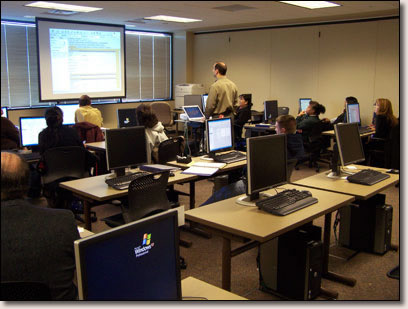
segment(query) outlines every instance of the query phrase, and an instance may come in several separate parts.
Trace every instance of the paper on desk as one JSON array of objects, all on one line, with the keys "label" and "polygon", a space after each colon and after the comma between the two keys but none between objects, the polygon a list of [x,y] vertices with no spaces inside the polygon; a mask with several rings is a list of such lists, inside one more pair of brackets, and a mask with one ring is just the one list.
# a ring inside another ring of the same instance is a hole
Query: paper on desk
[{"label": "paper on desk", "polygon": [[220,168],[212,167],[205,167],[195,166],[191,166],[191,167],[183,171],[182,174],[190,174],[202,176],[210,176],[217,172],[219,169]]},{"label": "paper on desk", "polygon": [[204,167],[221,168],[225,166],[226,164],[227,163],[211,162],[196,162],[191,166]]}]

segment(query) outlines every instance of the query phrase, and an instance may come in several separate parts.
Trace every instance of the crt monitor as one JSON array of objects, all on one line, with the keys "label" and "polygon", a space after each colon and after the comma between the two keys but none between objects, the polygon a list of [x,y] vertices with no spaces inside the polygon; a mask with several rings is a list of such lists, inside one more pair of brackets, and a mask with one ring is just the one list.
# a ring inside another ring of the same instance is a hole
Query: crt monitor
[{"label": "crt monitor", "polygon": [[202,110],[204,114],[205,112],[206,107],[208,96],[208,94],[204,94],[201,96],[202,100]]},{"label": "crt monitor", "polygon": [[188,106],[197,105],[199,106],[202,111],[202,99],[201,95],[184,95],[184,106]]},{"label": "crt monitor", "polygon": [[38,146],[39,142],[39,133],[47,127],[46,121],[45,117],[19,117],[20,133],[20,141],[22,147],[27,147]]},{"label": "crt monitor", "polygon": [[266,194],[261,194],[261,192],[278,186],[287,183],[287,140],[285,134],[276,134],[274,135],[270,135],[248,138],[247,143],[247,189],[246,196],[239,198],[237,202],[240,204],[253,206],[257,200],[268,195]]},{"label": "crt monitor", "polygon": [[359,132],[357,123],[340,123],[335,125],[334,124],[334,129],[336,137],[336,143],[333,148],[333,153],[332,168],[333,176],[339,176],[340,172],[339,165],[344,166],[354,163],[360,162],[365,160],[364,150]]},{"label": "crt monitor", "polygon": [[264,104],[264,122],[267,123],[271,123],[275,122],[275,121],[278,116],[278,104],[277,100],[271,100],[269,101],[265,101]]},{"label": "crt monitor", "polygon": [[8,112],[7,107],[1,107],[2,111],[2,115],[0,116],[7,118],[8,118]]},{"label": "crt monitor", "polygon": [[305,111],[309,104],[311,100],[311,98],[300,98],[299,101],[299,112],[304,111]]},{"label": "crt monitor", "polygon": [[346,104],[346,113],[347,123],[356,123],[359,125],[361,125],[360,112],[358,103],[353,103],[351,104]]},{"label": "crt monitor", "polygon": [[75,241],[74,243],[78,283],[79,299],[85,300],[181,300],[181,286],[179,260],[179,238],[177,214],[177,210],[171,210],[136,221]]},{"label": "crt monitor", "polygon": [[75,112],[79,107],[79,105],[77,104],[57,104],[56,106],[60,108],[62,110],[63,114],[63,125],[74,125],[75,123]]},{"label": "crt monitor", "polygon": [[218,152],[226,151],[234,149],[234,144],[233,127],[232,120],[229,116],[224,118],[221,118],[206,120],[206,130],[207,148],[207,152],[211,158]]},{"label": "crt monitor", "polygon": [[118,128],[139,126],[138,125],[137,110],[136,108],[131,108],[127,109],[118,109],[117,112]]},{"label": "crt monitor", "polygon": [[145,133],[145,128],[142,126],[135,126],[137,127],[119,128],[106,130],[105,134],[106,156],[107,166],[108,170],[114,170],[116,176],[120,176],[125,175],[125,169],[128,167],[132,167],[148,163],[147,162],[147,143]]}]

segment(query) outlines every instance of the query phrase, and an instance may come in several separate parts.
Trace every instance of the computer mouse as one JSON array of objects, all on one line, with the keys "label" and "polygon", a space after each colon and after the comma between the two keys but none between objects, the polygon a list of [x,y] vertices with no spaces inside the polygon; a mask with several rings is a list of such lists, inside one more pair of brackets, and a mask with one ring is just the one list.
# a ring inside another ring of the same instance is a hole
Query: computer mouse
[{"label": "computer mouse", "polygon": [[307,190],[303,190],[300,192],[305,193],[310,196],[312,196],[311,192]]},{"label": "computer mouse", "polygon": [[395,174],[399,174],[399,170],[395,169],[390,169],[386,171],[386,173]]},{"label": "computer mouse", "polygon": [[169,175],[169,177],[171,177],[175,176],[174,172],[170,172]]}]

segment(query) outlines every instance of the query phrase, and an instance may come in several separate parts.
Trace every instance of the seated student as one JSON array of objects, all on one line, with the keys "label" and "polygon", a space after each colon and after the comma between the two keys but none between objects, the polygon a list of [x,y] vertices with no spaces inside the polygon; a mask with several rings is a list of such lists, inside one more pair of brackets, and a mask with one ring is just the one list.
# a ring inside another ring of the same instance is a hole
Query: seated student
[{"label": "seated student", "polygon": [[280,115],[276,120],[276,130],[277,134],[286,134],[287,138],[287,160],[294,159],[302,159],[305,155],[302,136],[301,134],[297,134],[296,129],[296,122],[295,118],[291,115]]},{"label": "seated student", "polygon": [[75,269],[74,241],[80,238],[72,211],[46,208],[34,206],[25,199],[28,187],[29,169],[26,161],[16,154],[7,152],[1,152],[1,250],[2,254],[1,261],[1,281],[28,281],[42,282],[48,285],[53,300],[75,300],[77,296],[77,291],[73,282]]},{"label": "seated student", "polygon": [[239,97],[239,105],[237,109],[236,110],[236,115],[234,119],[234,128],[235,138],[240,138],[242,133],[242,129],[244,125],[247,121],[251,119],[251,105],[252,107],[251,99],[250,95],[245,94],[241,94]]},{"label": "seated student", "polygon": [[354,97],[350,96],[351,97],[346,97],[345,101],[344,102],[344,109],[342,113],[336,118],[332,121],[330,122],[334,125],[340,123],[345,123],[347,122],[346,109],[346,104],[358,104],[358,100]]},{"label": "seated student", "polygon": [[150,163],[152,157],[156,163],[158,160],[158,152],[157,154],[159,144],[164,141],[168,139],[167,135],[165,134],[164,127],[158,119],[156,115],[152,110],[150,105],[142,104],[137,108],[137,115],[139,124],[145,127],[146,137],[148,144],[148,154],[151,153],[151,156],[148,156],[148,162]]},{"label": "seated student", "polygon": [[390,135],[391,129],[398,124],[398,119],[393,115],[393,111],[391,102],[388,99],[380,98],[376,100],[375,121],[375,128],[376,132],[372,137],[388,139]]},{"label": "seated student", "polygon": [[[12,122],[8,119],[4,117],[1,117],[1,150],[6,150],[15,149],[19,147],[20,140],[19,137],[19,132]],[[1,110],[1,115],[3,115],[3,110]]]},{"label": "seated student", "polygon": [[72,128],[67,126],[63,126],[63,114],[62,110],[58,107],[51,107],[45,110],[45,115],[47,127],[39,133],[39,145],[40,153],[42,154],[48,149],[57,147],[72,146],[78,146],[83,147],[83,144],[80,140],[76,130]]},{"label": "seated student", "polygon": [[308,142],[312,132],[313,128],[316,124],[320,122],[319,116],[321,113],[325,113],[325,107],[319,103],[315,101],[310,101],[309,105],[306,110],[299,113],[296,119],[297,125],[297,130],[301,130],[304,142]]},{"label": "seated student", "polygon": [[79,104],[80,106],[75,112],[75,123],[84,122],[88,122],[95,125],[99,127],[102,127],[103,123],[103,119],[101,113],[98,109],[91,106],[91,101],[90,97],[86,95],[82,95],[79,100]]}]

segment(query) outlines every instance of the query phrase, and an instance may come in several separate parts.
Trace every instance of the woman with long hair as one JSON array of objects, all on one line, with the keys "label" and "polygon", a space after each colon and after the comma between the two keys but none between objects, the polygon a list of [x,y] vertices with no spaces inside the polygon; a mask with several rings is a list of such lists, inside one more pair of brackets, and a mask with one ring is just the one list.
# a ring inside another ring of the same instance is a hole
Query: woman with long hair
[{"label": "woman with long hair", "polygon": [[398,119],[394,116],[391,102],[387,99],[383,98],[376,99],[376,109],[375,114],[376,112],[375,127],[376,132],[373,137],[380,138],[388,138],[390,134],[392,128],[398,124]]}]

